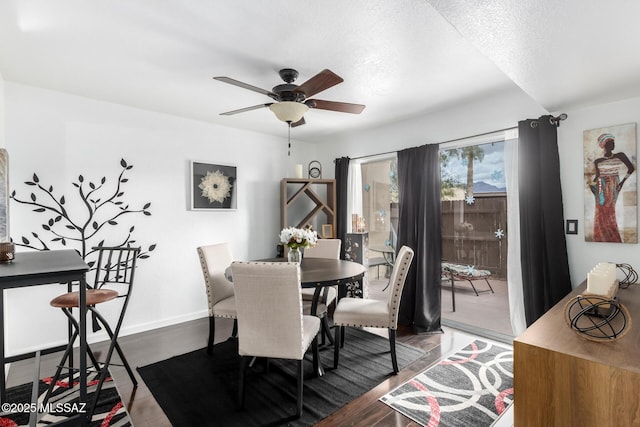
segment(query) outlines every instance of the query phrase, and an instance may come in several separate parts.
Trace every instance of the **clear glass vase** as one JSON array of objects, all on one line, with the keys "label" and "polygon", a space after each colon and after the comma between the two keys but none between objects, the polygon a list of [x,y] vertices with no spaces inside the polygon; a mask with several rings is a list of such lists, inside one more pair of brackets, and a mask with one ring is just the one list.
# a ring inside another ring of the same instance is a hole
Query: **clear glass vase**
[{"label": "clear glass vase", "polygon": [[302,258],[302,254],[299,248],[297,247],[295,248],[289,248],[288,255],[288,260],[289,262],[293,262],[300,263]]}]

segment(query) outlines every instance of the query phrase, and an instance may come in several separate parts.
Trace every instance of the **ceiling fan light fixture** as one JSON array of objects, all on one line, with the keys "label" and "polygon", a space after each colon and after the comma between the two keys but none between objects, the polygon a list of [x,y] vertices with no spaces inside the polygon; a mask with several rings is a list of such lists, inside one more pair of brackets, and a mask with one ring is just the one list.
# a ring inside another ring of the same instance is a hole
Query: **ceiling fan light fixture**
[{"label": "ceiling fan light fixture", "polygon": [[295,123],[302,119],[305,113],[308,111],[309,107],[303,103],[290,101],[281,101],[283,102],[274,103],[269,106],[269,108],[276,116],[280,120],[284,122],[291,123]]}]

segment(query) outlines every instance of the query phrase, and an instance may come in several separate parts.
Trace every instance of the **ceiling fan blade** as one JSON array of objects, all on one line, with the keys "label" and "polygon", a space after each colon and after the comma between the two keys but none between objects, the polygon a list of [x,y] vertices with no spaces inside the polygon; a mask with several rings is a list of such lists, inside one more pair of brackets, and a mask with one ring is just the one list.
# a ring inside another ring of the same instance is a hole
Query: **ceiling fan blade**
[{"label": "ceiling fan blade", "polygon": [[366,105],[331,101],[314,99],[304,102],[311,108],[342,112],[356,114],[360,114],[364,109]]},{"label": "ceiling fan blade", "polygon": [[273,99],[277,98],[276,94],[270,91],[248,84],[228,77],[221,76],[219,77],[214,77],[214,79],[223,82],[246,89],[266,95]]},{"label": "ceiling fan blade", "polygon": [[261,104],[253,106],[235,110],[230,111],[226,112],[220,113],[220,115],[232,115],[245,112],[268,107],[272,104],[271,103],[267,103],[265,104]]},{"label": "ceiling fan blade", "polygon": [[293,92],[301,92],[308,98],[316,94],[340,83],[344,81],[343,79],[328,69],[325,69],[296,88]]},{"label": "ceiling fan blade", "polygon": [[303,116],[300,120],[294,123],[291,123],[291,127],[295,127],[300,126],[305,124],[306,122]]}]

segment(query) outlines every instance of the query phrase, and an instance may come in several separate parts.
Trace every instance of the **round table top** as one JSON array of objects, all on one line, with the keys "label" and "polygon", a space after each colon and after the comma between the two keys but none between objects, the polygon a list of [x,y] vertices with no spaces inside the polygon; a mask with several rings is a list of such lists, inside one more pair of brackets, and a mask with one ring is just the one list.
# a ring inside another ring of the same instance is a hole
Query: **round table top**
[{"label": "round table top", "polygon": [[[300,265],[301,279],[301,287],[311,287],[333,285],[337,285],[343,283],[347,283],[361,279],[365,272],[365,267],[361,264],[351,261],[321,258],[303,258]],[[272,259],[259,260],[265,262],[286,262],[287,258],[274,258]]]},{"label": "round table top", "polygon": [[354,281],[360,279],[365,272],[365,267],[361,264],[351,261],[330,259],[318,258],[303,258],[300,268],[301,272],[301,283],[303,286],[308,285],[314,286],[326,284],[337,284]]}]

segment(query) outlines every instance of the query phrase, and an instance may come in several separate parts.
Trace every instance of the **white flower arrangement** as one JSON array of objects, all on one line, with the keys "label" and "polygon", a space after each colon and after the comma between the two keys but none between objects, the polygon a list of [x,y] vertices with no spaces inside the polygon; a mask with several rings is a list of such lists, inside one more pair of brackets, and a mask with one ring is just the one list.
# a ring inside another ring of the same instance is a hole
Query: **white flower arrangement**
[{"label": "white flower arrangement", "polygon": [[280,231],[280,242],[292,249],[301,248],[305,248],[313,246],[317,243],[317,232],[310,229],[303,229],[291,227],[286,227]]},{"label": "white flower arrangement", "polygon": [[218,170],[214,171],[216,172],[207,171],[206,175],[201,179],[201,183],[197,186],[202,190],[201,196],[209,200],[209,203],[218,202],[223,203],[226,198],[230,197],[232,185],[229,181],[229,178]]}]

